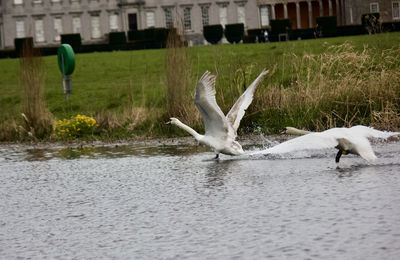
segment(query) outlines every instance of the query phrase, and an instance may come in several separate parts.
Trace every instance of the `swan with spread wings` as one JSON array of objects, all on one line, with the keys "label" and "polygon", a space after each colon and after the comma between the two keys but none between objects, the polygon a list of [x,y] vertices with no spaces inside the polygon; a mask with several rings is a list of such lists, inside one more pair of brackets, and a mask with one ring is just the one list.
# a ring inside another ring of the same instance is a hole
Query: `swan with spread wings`
[{"label": "swan with spread wings", "polygon": [[186,125],[176,118],[172,117],[168,123],[173,124],[186,131],[190,134],[200,143],[212,148],[216,154],[216,159],[218,158],[220,153],[231,155],[239,155],[244,153],[244,152],[240,144],[235,140],[237,136],[237,130],[244,115],[246,110],[252,102],[256,88],[268,71],[264,69],[254,81],[238,99],[226,116],[224,114],[218,105],[215,96],[216,92],[215,87],[215,81],[216,77],[207,71],[201,77],[196,87],[195,104],[199,111],[203,120],[205,128],[205,134],[203,135],[198,133],[193,129]]}]

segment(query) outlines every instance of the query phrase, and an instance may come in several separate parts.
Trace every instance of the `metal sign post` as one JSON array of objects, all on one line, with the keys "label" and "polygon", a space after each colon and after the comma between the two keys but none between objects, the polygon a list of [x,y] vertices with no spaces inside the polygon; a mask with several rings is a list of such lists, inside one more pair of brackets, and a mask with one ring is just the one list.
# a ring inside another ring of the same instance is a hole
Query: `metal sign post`
[{"label": "metal sign post", "polygon": [[71,75],[74,70],[75,66],[75,62],[74,53],[72,47],[68,44],[62,44],[58,49],[58,60],[59,68],[63,76],[62,79],[63,93],[65,94],[66,100],[67,102],[68,100],[68,95],[73,93],[72,92]]}]

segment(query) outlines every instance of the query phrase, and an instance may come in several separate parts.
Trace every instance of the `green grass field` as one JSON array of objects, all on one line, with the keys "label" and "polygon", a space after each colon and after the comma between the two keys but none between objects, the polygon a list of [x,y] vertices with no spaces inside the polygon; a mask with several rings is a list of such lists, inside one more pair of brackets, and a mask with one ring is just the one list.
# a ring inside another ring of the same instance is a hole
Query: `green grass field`
[{"label": "green grass field", "polygon": [[[255,100],[243,121],[241,134],[252,132],[256,128],[261,129],[266,133],[275,133],[281,128],[289,124],[318,131],[331,126],[345,126],[359,123],[394,129],[400,128],[399,116],[400,106],[400,33],[385,34],[331,38],[275,43],[224,45],[193,47],[188,49],[189,59],[183,64],[174,64],[189,70],[189,84],[186,88],[187,99],[192,99],[197,79],[207,70],[218,75],[217,86],[217,100],[225,113],[241,93],[264,68],[269,68],[270,72],[259,87]],[[44,82],[45,103],[54,120],[68,118],[73,115],[82,114],[94,117],[101,123],[102,129],[96,138],[128,138],[136,136],[163,136],[184,135],[183,131],[163,125],[170,115],[166,108],[166,49],[155,50],[126,51],[83,54],[76,54],[76,69],[72,76],[72,85],[73,93],[67,103],[62,92],[61,77],[58,67],[56,56],[43,57],[45,77]],[[20,140],[15,129],[24,122],[20,115],[22,110],[19,59],[0,59],[0,141]],[[197,114],[191,122],[197,130],[202,130],[202,123]],[[190,110],[195,111],[193,102],[189,102]]]}]

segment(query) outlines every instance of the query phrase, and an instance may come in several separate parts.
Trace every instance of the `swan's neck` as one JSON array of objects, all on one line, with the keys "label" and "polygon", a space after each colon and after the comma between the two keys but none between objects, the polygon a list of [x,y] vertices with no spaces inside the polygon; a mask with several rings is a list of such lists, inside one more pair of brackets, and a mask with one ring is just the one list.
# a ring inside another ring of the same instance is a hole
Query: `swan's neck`
[{"label": "swan's neck", "polygon": [[292,127],[287,127],[287,134],[298,135],[305,135],[311,133],[310,131],[302,130]]},{"label": "swan's neck", "polygon": [[204,136],[202,135],[201,135],[195,131],[195,130],[190,127],[179,121],[174,123],[176,125],[180,128],[186,131],[190,134],[198,141],[200,141],[200,139]]}]

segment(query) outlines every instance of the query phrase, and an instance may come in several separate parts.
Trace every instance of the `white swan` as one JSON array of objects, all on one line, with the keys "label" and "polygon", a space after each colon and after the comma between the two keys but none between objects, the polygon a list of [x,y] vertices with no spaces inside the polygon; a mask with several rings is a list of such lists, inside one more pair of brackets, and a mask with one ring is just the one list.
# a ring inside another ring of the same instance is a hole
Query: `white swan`
[{"label": "white swan", "polygon": [[268,71],[264,69],[254,81],[238,99],[226,116],[224,114],[217,104],[215,97],[215,79],[216,77],[207,71],[203,74],[198,83],[196,89],[195,100],[195,104],[200,112],[205,126],[205,135],[198,134],[195,130],[181,122],[176,118],[171,118],[168,123],[176,125],[190,134],[200,143],[212,148],[216,154],[216,160],[219,156],[219,153],[230,155],[239,155],[244,153],[244,152],[240,144],[235,140],[237,135],[237,130],[244,115],[245,111],[252,102],[254,93],[256,88]]},{"label": "white swan", "polygon": [[337,148],[338,150],[335,161],[338,163],[342,154],[355,154],[360,156],[369,162],[375,161],[377,157],[372,149],[368,138],[379,138],[386,139],[391,136],[400,134],[397,132],[386,132],[373,129],[369,127],[359,125],[349,128],[334,128],[321,132],[310,132],[293,128],[286,127],[286,133],[290,133],[300,135],[304,134],[304,135],[287,141],[265,150],[251,153],[251,155],[256,154],[275,154],[286,153],[294,151],[333,148]]}]

